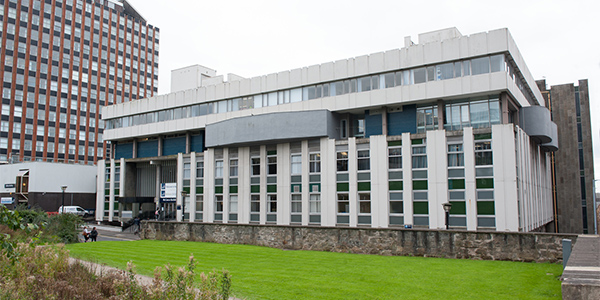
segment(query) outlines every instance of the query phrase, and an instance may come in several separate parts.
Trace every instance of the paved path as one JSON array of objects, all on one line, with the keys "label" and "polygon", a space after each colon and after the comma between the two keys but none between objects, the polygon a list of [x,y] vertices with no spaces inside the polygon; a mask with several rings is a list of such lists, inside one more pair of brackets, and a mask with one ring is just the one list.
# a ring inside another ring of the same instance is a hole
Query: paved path
[{"label": "paved path", "polygon": [[562,293],[563,299],[600,299],[600,236],[596,235],[581,235],[578,236],[569,259],[561,277],[562,283]]}]

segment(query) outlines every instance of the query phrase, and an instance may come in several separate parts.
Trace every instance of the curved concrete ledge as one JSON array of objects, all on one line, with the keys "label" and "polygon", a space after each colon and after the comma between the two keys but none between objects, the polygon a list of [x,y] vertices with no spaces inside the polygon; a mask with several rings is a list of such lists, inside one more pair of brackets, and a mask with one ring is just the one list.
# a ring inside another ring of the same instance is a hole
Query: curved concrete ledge
[{"label": "curved concrete ledge", "polygon": [[549,111],[546,107],[540,106],[531,106],[527,107],[520,108],[519,115],[521,128],[532,138],[542,144],[546,143],[550,143],[552,140],[551,115]]},{"label": "curved concrete ledge", "polygon": [[558,137],[557,126],[554,122],[550,122],[551,132],[550,132],[552,140],[550,142],[542,144],[541,146],[544,150],[552,152],[558,151],[559,147],[558,142]]}]

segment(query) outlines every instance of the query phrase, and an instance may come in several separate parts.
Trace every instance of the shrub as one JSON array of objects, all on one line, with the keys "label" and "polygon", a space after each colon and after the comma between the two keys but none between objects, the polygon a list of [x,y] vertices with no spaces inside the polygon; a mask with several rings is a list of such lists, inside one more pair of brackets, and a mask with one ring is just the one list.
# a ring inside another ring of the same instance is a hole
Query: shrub
[{"label": "shrub", "polygon": [[49,235],[58,237],[59,241],[66,244],[79,242],[78,236],[79,228],[84,224],[83,220],[80,216],[73,214],[58,214],[49,218],[49,222],[47,228],[47,234]]},{"label": "shrub", "polygon": [[153,284],[149,286],[142,286],[136,281],[134,267],[130,262],[126,271],[110,272],[96,276],[93,271],[78,263],[69,264],[68,252],[63,245],[31,247],[25,244],[18,244],[18,251],[24,254],[21,259],[13,263],[6,257],[0,257],[0,299],[128,299],[137,300],[148,299],[152,300],[175,299],[202,299],[211,300],[228,299],[231,280],[228,272],[213,272],[208,275],[201,274],[201,283],[197,288],[194,284],[194,272],[195,264],[191,256],[187,269],[181,268],[175,273],[170,265],[165,267],[166,273],[164,280],[160,277],[160,271],[157,267]]}]

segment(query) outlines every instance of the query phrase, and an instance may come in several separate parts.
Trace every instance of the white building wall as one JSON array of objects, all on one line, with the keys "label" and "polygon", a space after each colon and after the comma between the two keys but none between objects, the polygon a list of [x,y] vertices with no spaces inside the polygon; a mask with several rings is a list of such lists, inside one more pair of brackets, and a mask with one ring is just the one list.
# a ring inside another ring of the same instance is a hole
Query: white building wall
[{"label": "white building wall", "polygon": [[492,147],[494,175],[495,204],[496,220],[496,230],[501,231],[519,231],[517,194],[516,173],[515,142],[514,128],[512,124],[506,124],[502,125],[492,125]]},{"label": "white building wall", "polygon": [[403,197],[404,223],[407,225],[411,225],[414,223],[413,214],[413,205],[412,170],[412,159],[411,138],[410,133],[402,133],[402,160],[403,170]]},{"label": "white building wall", "polygon": [[448,202],[448,187],[446,139],[446,130],[433,130],[427,132],[427,149],[428,171],[429,205],[429,228],[436,229],[440,229],[445,228],[445,213],[442,204]]},{"label": "white building wall", "polygon": [[463,144],[465,164],[465,198],[467,226],[467,230],[477,230],[477,204],[476,191],[475,168],[475,161],[474,150],[475,146],[474,141],[473,128],[469,127],[463,129]]},{"label": "white building wall", "polygon": [[389,196],[388,173],[387,141],[386,136],[382,135],[370,136],[370,148],[371,170],[371,195],[372,227],[380,228],[387,228],[389,225],[389,204],[388,200]]}]

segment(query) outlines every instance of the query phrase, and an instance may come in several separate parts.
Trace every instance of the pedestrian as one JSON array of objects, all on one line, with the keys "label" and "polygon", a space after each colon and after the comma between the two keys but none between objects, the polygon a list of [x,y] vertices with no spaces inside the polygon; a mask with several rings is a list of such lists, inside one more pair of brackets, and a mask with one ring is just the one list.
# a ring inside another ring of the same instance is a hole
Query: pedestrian
[{"label": "pedestrian", "polygon": [[160,209],[158,206],[155,212],[155,219],[158,220],[159,218],[159,213]]},{"label": "pedestrian", "polygon": [[135,234],[139,233],[140,229],[140,218],[138,217],[137,216],[134,220],[134,232]]},{"label": "pedestrian", "polygon": [[91,242],[96,242],[96,239],[98,235],[98,233],[96,229],[96,227],[93,227],[92,231],[90,233]]},{"label": "pedestrian", "polygon": [[87,226],[84,226],[82,234],[84,238],[84,242],[87,242],[89,240],[90,234],[89,230],[88,230]]}]

